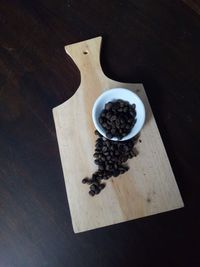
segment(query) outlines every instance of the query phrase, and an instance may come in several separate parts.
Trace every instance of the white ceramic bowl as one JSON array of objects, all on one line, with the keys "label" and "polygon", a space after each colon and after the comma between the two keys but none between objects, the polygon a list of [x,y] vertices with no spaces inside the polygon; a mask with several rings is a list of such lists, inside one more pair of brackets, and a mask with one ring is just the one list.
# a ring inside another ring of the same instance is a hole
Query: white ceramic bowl
[{"label": "white ceramic bowl", "polygon": [[[92,113],[92,117],[95,127],[98,131],[102,135],[107,138],[105,130],[102,127],[99,122],[99,117],[101,112],[104,108],[106,103],[110,101],[114,101],[120,99],[127,101],[131,104],[135,104],[136,106],[136,122],[130,133],[124,137],[119,141],[122,141],[127,140],[133,137],[139,133],[143,126],[145,121],[145,110],[144,105],[140,98],[134,93],[131,91],[127,89],[121,88],[115,88],[108,90],[101,94],[96,100],[93,107]],[[119,140],[115,137],[110,140],[118,141]]]}]

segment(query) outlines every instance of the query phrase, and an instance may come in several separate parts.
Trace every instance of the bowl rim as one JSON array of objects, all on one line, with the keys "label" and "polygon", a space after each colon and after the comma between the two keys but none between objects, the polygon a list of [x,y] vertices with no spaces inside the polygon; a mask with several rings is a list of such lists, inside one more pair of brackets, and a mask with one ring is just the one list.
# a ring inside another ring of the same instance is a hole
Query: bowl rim
[{"label": "bowl rim", "polygon": [[[98,96],[94,103],[92,110],[92,119],[95,127],[98,132],[106,138],[113,141],[125,141],[130,139],[137,135],[140,132],[144,125],[146,117],[146,113],[144,104],[140,97],[134,92],[129,89],[120,87],[118,88],[111,88],[107,90],[106,90],[101,94]],[[120,140],[119,140],[115,137],[114,137],[110,139],[107,137],[106,136],[105,131],[100,128],[97,121],[96,116],[96,110],[99,103],[104,96],[110,93],[112,92],[110,91],[125,91],[133,95],[137,99],[140,104],[141,109],[142,107],[143,118],[142,122],[139,128],[135,133],[131,131],[131,132]]]}]

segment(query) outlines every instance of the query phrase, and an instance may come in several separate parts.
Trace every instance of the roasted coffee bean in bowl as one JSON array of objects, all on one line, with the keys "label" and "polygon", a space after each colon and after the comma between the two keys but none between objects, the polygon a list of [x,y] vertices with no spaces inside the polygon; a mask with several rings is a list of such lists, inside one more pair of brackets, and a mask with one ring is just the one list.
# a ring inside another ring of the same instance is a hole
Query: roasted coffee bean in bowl
[{"label": "roasted coffee bean in bowl", "polygon": [[127,89],[121,88],[113,88],[115,89],[108,90],[98,97],[94,104],[92,112],[92,116],[95,127],[99,133],[108,139],[115,141],[124,141],[129,139],[135,136],[139,133],[143,126],[145,119],[145,109],[143,104],[140,98],[136,94],[131,91]]}]

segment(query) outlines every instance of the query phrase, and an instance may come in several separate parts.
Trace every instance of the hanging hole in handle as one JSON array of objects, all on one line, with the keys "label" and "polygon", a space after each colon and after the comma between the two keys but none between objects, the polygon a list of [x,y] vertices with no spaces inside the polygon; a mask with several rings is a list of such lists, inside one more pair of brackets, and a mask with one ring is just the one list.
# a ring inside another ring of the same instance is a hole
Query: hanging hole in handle
[{"label": "hanging hole in handle", "polygon": [[86,55],[88,54],[88,51],[84,50],[86,51],[83,51],[83,54]]}]

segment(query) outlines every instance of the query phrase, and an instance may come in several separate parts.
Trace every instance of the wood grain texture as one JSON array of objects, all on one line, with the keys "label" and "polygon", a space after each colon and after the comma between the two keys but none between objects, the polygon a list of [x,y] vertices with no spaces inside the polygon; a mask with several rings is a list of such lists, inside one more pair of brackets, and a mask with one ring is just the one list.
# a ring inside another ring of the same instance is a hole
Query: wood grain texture
[{"label": "wood grain texture", "polygon": [[[144,89],[142,84],[130,84],[117,82],[106,77],[101,70],[99,58],[100,54],[101,40],[101,36],[93,39],[70,45],[65,47],[66,51],[71,57],[79,68],[81,76],[81,82],[79,88],[71,98],[61,105],[53,109],[54,118],[67,193],[72,218],[73,228],[75,233],[93,229],[150,215],[178,208],[183,207],[183,203],[166,153],[152,112]],[[93,105],[97,97],[105,90],[119,87],[130,89],[139,95],[144,103],[147,116],[145,124],[141,132],[140,138],[142,141],[138,147],[139,155],[135,158],[129,161],[130,170],[125,174],[117,178],[113,178],[108,182],[105,190],[93,198],[88,193],[88,187],[80,183],[83,178],[91,175],[96,169],[93,159],[94,147],[95,141],[94,128],[91,115]]]}]

